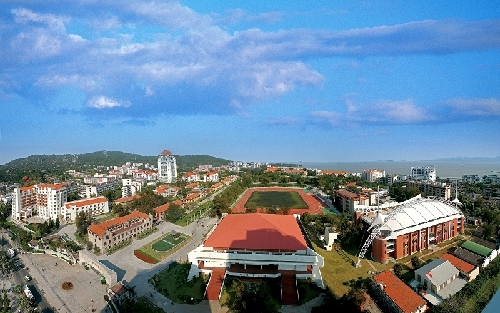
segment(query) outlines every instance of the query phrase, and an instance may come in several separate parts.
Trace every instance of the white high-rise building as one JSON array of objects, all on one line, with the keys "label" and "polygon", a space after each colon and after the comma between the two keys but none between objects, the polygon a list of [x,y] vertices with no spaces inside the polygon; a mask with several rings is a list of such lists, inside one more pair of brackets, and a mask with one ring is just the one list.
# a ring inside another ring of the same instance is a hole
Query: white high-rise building
[{"label": "white high-rise building", "polygon": [[433,165],[426,165],[428,166],[418,167],[411,167],[411,179],[416,180],[426,180],[434,182],[436,179],[436,173],[435,166]]},{"label": "white high-rise building", "polygon": [[177,171],[176,160],[170,151],[164,150],[158,157],[158,179],[162,182],[167,183],[171,183],[176,181],[177,175]]},{"label": "white high-rise building", "polygon": [[12,216],[17,219],[26,218],[36,214],[46,220],[50,218],[54,220],[60,216],[62,207],[67,202],[67,193],[66,184],[40,184],[32,186],[16,188],[14,189],[12,205]]}]

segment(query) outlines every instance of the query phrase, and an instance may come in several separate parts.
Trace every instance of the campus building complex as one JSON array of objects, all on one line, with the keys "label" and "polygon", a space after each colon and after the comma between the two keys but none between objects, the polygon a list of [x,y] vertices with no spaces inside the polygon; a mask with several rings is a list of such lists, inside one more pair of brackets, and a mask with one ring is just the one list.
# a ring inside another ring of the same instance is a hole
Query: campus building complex
[{"label": "campus building complex", "polygon": [[61,214],[62,209],[67,200],[67,195],[66,184],[40,184],[32,186],[16,188],[14,189],[12,203],[12,216],[17,219],[26,218],[36,214],[46,220],[51,219],[56,220]]},{"label": "campus building complex", "polygon": [[[380,225],[380,234],[372,241],[372,257],[376,260],[382,263],[386,263],[391,259],[396,260],[428,248],[429,246],[446,241],[456,236],[464,231],[464,217],[462,213],[453,203],[417,196],[400,204],[377,211],[373,211],[369,213],[356,213],[357,218],[362,222],[368,225]],[[405,207],[397,213],[384,224],[384,220],[391,211],[397,210],[400,205]]]},{"label": "campus building complex", "polygon": [[77,215],[81,212],[88,212],[94,215],[98,215],[110,212],[108,201],[106,197],[102,196],[95,198],[83,199],[65,203],[61,212],[64,219],[74,221]]},{"label": "campus building complex", "polygon": [[422,181],[410,180],[406,182],[407,187],[413,187],[417,188],[426,196],[432,196],[447,200],[451,198],[451,186],[445,183],[446,182],[442,182]]},{"label": "campus building complex", "polygon": [[283,300],[288,293],[291,297],[289,303],[293,303],[296,298],[295,279],[300,278],[310,278],[319,286],[323,287],[320,269],[324,263],[323,258],[314,251],[308,247],[294,216],[255,213],[251,214],[232,214],[225,216],[207,237],[203,244],[191,251],[188,255],[188,260],[192,263],[189,278],[195,277],[201,272],[207,272],[212,274],[207,290],[207,299],[212,300],[218,299],[224,275],[246,277],[281,277],[283,287]]},{"label": "campus building complex", "polygon": [[93,224],[88,227],[88,238],[94,247],[98,247],[102,252],[125,240],[136,237],[136,236],[144,231],[152,228],[153,224],[153,216],[137,211],[131,213],[122,217],[115,218],[99,224]]},{"label": "campus building complex", "polygon": [[411,167],[411,173],[410,175],[412,180],[425,180],[434,182],[436,179],[436,173],[435,166],[433,165],[426,165],[428,166],[418,167]]},{"label": "campus building complex", "polygon": [[176,160],[170,151],[164,150],[158,157],[158,178],[161,182],[166,183],[171,183],[176,181],[177,175],[177,171]]}]

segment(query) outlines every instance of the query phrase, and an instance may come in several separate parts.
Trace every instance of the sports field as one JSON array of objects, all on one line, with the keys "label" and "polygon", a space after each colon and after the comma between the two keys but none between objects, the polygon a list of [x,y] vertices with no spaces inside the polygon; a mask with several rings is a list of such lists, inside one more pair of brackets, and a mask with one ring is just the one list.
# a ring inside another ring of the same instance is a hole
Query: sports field
[{"label": "sports field", "polygon": [[253,206],[256,208],[282,208],[286,207],[292,209],[301,209],[308,208],[307,204],[297,192],[291,191],[254,191],[244,206],[247,208]]},{"label": "sports field", "polygon": [[175,235],[174,237],[170,232],[169,234],[160,240],[152,244],[152,249],[156,250],[157,251],[168,251],[186,239],[186,237],[182,234],[177,233],[176,237]]},{"label": "sports field", "polygon": [[[307,212],[310,214],[325,214],[322,209],[322,207],[326,207],[328,205],[322,203],[321,201],[313,195],[304,191],[302,188],[286,187],[254,187],[246,190],[240,198],[234,205],[232,208],[233,213],[246,213],[246,205],[253,193],[286,192],[293,193],[298,195],[302,200],[306,204],[301,207],[295,208],[290,206],[290,210],[289,214],[301,214]],[[257,206],[257,212],[265,212],[265,207],[261,207]]]}]

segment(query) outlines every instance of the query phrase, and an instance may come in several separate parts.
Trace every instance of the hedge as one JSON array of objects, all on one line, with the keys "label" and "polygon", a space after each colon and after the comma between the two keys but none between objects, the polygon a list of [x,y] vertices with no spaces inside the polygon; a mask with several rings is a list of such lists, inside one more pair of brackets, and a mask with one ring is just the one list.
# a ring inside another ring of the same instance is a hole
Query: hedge
[{"label": "hedge", "polygon": [[159,261],[155,259],[155,258],[144,253],[139,251],[140,250],[134,250],[134,255],[138,258],[146,262],[151,264],[155,264],[159,262]]}]

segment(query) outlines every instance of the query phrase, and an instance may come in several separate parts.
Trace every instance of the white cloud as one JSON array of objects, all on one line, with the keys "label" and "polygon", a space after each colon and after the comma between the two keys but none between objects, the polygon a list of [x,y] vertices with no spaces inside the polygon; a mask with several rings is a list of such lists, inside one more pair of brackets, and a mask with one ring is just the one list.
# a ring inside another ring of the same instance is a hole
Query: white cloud
[{"label": "white cloud", "polygon": [[500,101],[494,98],[481,99],[481,98],[458,98],[445,101],[445,105],[449,106],[455,110],[455,112],[461,115],[476,116],[500,116]]},{"label": "white cloud", "polygon": [[100,97],[95,97],[90,100],[87,104],[88,108],[89,107],[100,109],[119,107],[129,107],[131,103],[127,102],[120,102],[111,98],[110,98],[103,96],[98,96]]},{"label": "white cloud", "polygon": [[36,13],[28,9],[22,8],[18,9],[13,9],[12,12],[14,14],[15,22],[20,23],[27,23],[32,22],[41,23],[46,25],[53,29],[60,31],[65,31],[64,23],[70,20],[66,17],[57,16],[52,14],[42,14]]},{"label": "white cloud", "polygon": [[311,112],[312,120],[317,123],[326,123],[334,126],[343,125],[380,124],[409,124],[422,123],[436,120],[436,117],[430,114],[425,108],[417,106],[412,99],[400,100],[389,100],[383,99],[368,103],[358,103],[353,99],[356,95],[347,95],[343,98],[346,108],[346,112],[342,113],[335,111],[315,111]]}]

